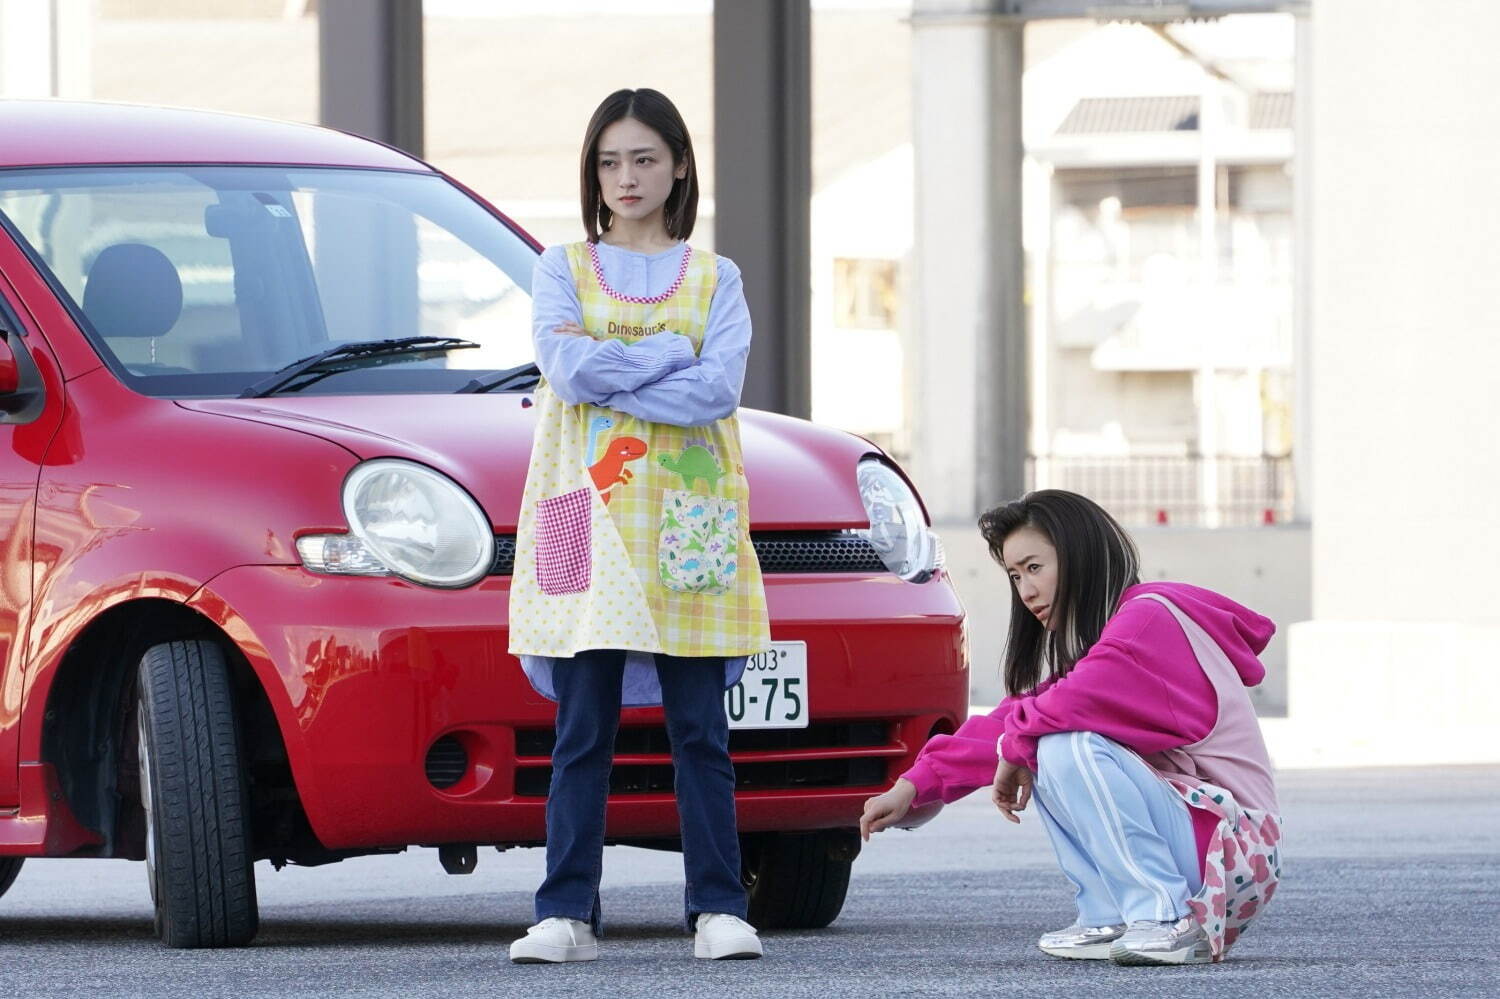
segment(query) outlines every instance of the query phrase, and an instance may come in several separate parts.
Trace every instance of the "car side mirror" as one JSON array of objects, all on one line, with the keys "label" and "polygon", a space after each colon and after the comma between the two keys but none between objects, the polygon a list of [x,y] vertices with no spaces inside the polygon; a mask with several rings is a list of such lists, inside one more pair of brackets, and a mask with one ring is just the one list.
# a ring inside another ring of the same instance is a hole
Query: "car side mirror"
[{"label": "car side mirror", "polygon": [[20,371],[15,354],[9,342],[10,333],[0,328],[0,396],[13,394],[20,389]]},{"label": "car side mirror", "polygon": [[20,343],[15,334],[4,326],[0,326],[0,424],[23,424],[32,422],[41,415],[46,401],[42,377],[30,355]]}]

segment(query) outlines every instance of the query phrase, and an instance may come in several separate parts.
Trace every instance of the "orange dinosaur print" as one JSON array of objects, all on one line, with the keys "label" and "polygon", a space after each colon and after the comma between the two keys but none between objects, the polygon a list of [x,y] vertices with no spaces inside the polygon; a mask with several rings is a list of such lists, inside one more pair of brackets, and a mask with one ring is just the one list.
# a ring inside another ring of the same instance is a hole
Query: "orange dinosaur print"
[{"label": "orange dinosaur print", "polygon": [[638,460],[647,454],[648,448],[644,441],[634,437],[613,438],[608,444],[601,459],[589,468],[591,477],[605,504],[609,503],[612,490],[618,486],[628,483],[633,476],[633,471],[625,467],[627,462]]}]

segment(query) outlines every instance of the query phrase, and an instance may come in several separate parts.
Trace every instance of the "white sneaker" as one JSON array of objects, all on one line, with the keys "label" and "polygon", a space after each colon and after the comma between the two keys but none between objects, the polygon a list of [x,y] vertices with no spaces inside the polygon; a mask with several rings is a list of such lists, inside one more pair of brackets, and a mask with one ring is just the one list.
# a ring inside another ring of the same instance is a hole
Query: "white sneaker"
[{"label": "white sneaker", "polygon": [[1171,965],[1211,963],[1212,957],[1209,940],[1201,927],[1189,916],[1176,921],[1135,921],[1130,923],[1125,933],[1111,944],[1110,958],[1114,963],[1124,965]]},{"label": "white sneaker", "polygon": [[510,958],[513,963],[554,963],[597,960],[598,954],[597,940],[589,923],[562,917],[549,917],[530,927],[525,936],[514,941],[510,948]]},{"label": "white sneaker", "polygon": [[1038,942],[1039,949],[1052,956],[1073,959],[1109,960],[1111,956],[1111,944],[1126,933],[1126,925],[1120,924],[1089,927],[1075,923],[1066,928],[1043,934]]},{"label": "white sneaker", "polygon": [[756,930],[746,922],[733,915],[722,913],[702,913],[697,918],[695,928],[694,957],[709,959],[755,959],[763,956],[763,949]]}]

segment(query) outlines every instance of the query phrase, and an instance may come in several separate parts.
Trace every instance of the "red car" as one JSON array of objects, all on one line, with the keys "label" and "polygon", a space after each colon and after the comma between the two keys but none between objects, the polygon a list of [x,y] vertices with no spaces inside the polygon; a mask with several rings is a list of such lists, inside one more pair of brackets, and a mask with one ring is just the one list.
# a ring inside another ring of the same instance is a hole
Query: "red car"
[{"label": "red car", "polygon": [[[507,652],[507,602],[515,527],[532,435],[529,281],[538,246],[504,216],[440,171],[387,146],[326,129],[199,112],[55,102],[0,102],[0,549],[0,892],[29,855],[146,859],[159,934],[172,947],[245,944],[258,927],[253,862],[312,864],[433,845],[450,874],[473,870],[478,847],[540,844],[555,716]],[[825,926],[840,912],[858,842],[855,828],[864,798],[887,787],[932,733],[952,730],[966,713],[968,678],[963,614],[917,496],[899,469],[870,442],[799,420],[753,410],[741,416],[756,549],[765,573],[773,642],[726,695],[752,921],[763,926]],[[659,709],[630,709],[623,716],[607,816],[608,842],[676,848],[671,761]]]}]

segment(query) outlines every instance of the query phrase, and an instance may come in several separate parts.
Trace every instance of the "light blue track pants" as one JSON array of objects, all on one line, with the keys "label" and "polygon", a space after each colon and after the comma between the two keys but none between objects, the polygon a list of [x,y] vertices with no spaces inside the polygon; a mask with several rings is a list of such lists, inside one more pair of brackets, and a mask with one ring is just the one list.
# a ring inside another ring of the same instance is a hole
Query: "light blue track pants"
[{"label": "light blue track pants", "polygon": [[1201,888],[1200,865],[1188,807],[1164,780],[1123,746],[1093,732],[1066,732],[1040,738],[1033,798],[1065,876],[1075,885],[1079,924],[1099,926],[1145,920],[1172,921],[1189,914],[1187,900]]}]

